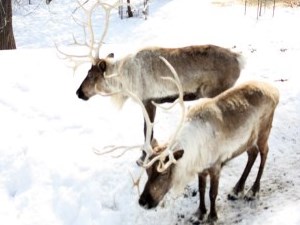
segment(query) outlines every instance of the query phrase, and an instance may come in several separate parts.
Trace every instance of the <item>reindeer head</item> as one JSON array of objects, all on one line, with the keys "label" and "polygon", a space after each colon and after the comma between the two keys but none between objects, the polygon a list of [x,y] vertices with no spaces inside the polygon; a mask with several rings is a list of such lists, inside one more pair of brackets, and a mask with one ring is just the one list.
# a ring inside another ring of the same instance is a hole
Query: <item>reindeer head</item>
[{"label": "reindeer head", "polygon": [[[166,168],[162,171],[158,168],[160,168],[160,161],[155,161],[151,166],[146,169],[147,175],[148,175],[148,179],[145,185],[145,187],[140,197],[139,202],[140,205],[147,209],[155,208],[163,198],[165,195],[170,189],[172,185],[172,177],[175,166],[175,162],[171,162],[170,166]],[[184,151],[182,150],[177,150],[172,153],[174,158],[176,161],[180,159],[183,155]],[[166,156],[163,163],[166,165],[170,161],[169,156]]]},{"label": "reindeer head", "polygon": [[[76,23],[83,28],[84,37],[84,41],[78,41],[73,34],[73,41],[72,45],[81,47],[85,49],[86,54],[79,55],[69,54],[60,50],[57,45],[56,47],[62,58],[67,60],[72,63],[74,71],[82,64],[90,61],[92,65],[86,77],[79,88],[76,93],[78,97],[84,100],[88,100],[91,97],[96,94],[96,88],[99,93],[103,93],[105,94],[110,91],[107,84],[105,80],[105,73],[107,69],[107,64],[110,58],[114,57],[113,53],[109,54],[106,58],[100,60],[99,53],[101,48],[105,37],[108,31],[109,24],[109,20],[112,10],[116,8],[120,4],[117,0],[114,4],[110,4],[100,1],[86,1],[82,3],[78,0],[77,2],[79,6],[73,12],[73,18]],[[98,7],[102,7],[105,13],[104,24],[103,32],[100,37],[95,34],[92,21],[93,14]],[[74,15],[77,9],[81,9],[85,15],[85,21],[81,21],[81,19],[77,19]]]},{"label": "reindeer head", "polygon": [[106,81],[105,73],[107,68],[107,59],[109,58],[113,58],[115,54],[111,53],[104,59],[98,59],[91,67],[86,77],[81,84],[76,93],[79,98],[85,100],[87,100],[93,96],[99,93],[109,94],[111,91]]}]

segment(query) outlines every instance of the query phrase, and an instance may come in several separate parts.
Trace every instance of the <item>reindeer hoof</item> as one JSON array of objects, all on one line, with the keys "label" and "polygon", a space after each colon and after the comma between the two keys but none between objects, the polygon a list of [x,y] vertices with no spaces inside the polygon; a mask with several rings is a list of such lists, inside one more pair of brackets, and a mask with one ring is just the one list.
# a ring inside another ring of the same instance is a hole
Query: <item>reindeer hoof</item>
[{"label": "reindeer hoof", "polygon": [[193,225],[200,225],[201,224],[200,220],[195,217],[192,217],[189,219],[189,223]]},{"label": "reindeer hoof", "polygon": [[214,215],[210,214],[208,216],[207,222],[212,223],[212,222],[216,222],[218,219],[217,215],[215,213]]},{"label": "reindeer hoof", "polygon": [[190,220],[194,219],[196,222],[196,220],[199,221],[203,221],[207,215],[206,213],[207,211],[206,209],[201,212],[201,211],[199,208],[193,215],[193,216]]},{"label": "reindeer hoof", "polygon": [[200,221],[196,221],[192,222],[192,225],[200,225],[201,224]]},{"label": "reindeer hoof", "polygon": [[229,193],[227,197],[228,199],[229,200],[234,201],[238,200],[238,196],[236,195],[230,194]]},{"label": "reindeer hoof", "polygon": [[246,201],[250,201],[248,202],[253,201],[256,199],[252,196],[245,196],[244,199]]},{"label": "reindeer hoof", "polygon": [[258,192],[254,192],[251,190],[250,189],[244,197],[244,200],[249,201],[253,201],[259,198]]},{"label": "reindeer hoof", "polygon": [[235,201],[239,199],[243,198],[244,194],[244,193],[243,191],[239,192],[236,193],[234,190],[230,192],[227,197],[229,199],[227,200]]}]

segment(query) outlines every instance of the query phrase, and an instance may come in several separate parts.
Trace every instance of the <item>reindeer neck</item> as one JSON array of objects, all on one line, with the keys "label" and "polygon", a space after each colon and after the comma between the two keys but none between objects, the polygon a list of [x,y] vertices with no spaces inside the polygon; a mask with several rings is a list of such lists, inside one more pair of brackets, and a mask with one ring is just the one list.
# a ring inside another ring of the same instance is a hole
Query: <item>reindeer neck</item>
[{"label": "reindeer neck", "polygon": [[[213,128],[208,124],[202,121],[196,123],[191,121],[186,121],[177,139],[178,146],[184,150],[184,153],[182,158],[178,160],[178,161],[174,167],[173,176],[173,186],[176,191],[179,191],[183,188],[202,171],[210,167],[211,163],[215,160],[212,155],[214,150],[207,149],[207,145],[206,141],[210,139],[213,134]],[[208,148],[214,148],[213,144]]]}]

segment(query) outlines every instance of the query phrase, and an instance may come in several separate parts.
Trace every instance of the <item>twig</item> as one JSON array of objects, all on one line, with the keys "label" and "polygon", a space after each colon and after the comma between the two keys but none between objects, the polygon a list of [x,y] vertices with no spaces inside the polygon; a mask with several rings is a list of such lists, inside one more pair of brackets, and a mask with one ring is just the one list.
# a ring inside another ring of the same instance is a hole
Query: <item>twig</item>
[{"label": "twig", "polygon": [[141,171],[139,176],[135,181],[134,178],[130,170],[129,171],[130,176],[132,180],[133,184],[132,188],[136,187],[135,186],[137,187],[138,194],[140,197],[140,192],[139,185],[141,178],[145,170],[142,168],[141,167]]}]

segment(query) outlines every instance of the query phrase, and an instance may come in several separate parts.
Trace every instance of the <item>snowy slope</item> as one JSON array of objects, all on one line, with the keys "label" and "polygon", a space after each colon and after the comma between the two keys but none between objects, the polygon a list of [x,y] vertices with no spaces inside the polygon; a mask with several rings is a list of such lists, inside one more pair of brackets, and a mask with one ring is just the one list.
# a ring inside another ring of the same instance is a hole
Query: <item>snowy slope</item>
[{"label": "snowy slope", "polygon": [[[14,30],[18,51],[0,51],[0,136],[0,224],[36,225],[45,224],[69,225],[156,224],[189,224],[189,219],[198,206],[198,195],[193,196],[198,184],[196,179],[187,188],[184,194],[175,199],[168,194],[163,205],[154,210],[147,211],[138,206],[138,191],[133,185],[130,174],[136,177],[141,173],[135,162],[140,154],[139,150],[133,150],[118,158],[95,155],[94,150],[110,144],[125,145],[143,144],[143,120],[139,107],[129,100],[121,111],[116,110],[108,98],[97,96],[86,102],[79,100],[75,94],[76,90],[86,74],[89,65],[84,65],[74,74],[57,55],[54,42],[63,45],[71,41],[71,33],[80,34],[80,30],[69,17],[76,6],[75,1],[63,0],[54,2],[47,6],[37,0],[35,5],[14,7]],[[300,224],[300,149],[298,145],[300,141],[300,94],[299,81],[300,35],[297,29],[300,23],[300,9],[277,7],[273,19],[271,8],[267,8],[262,17],[256,20],[256,8],[249,8],[245,16],[242,5],[232,4],[222,7],[209,1],[185,0],[152,0],[150,7],[150,16],[146,21],[141,18],[119,20],[116,10],[112,15],[109,32],[101,52],[102,56],[115,51],[117,58],[139,48],[151,45],[170,46],[179,46],[211,43],[241,51],[247,59],[247,64],[238,83],[252,79],[264,80],[270,82],[280,90],[281,95],[280,102],[275,115],[269,142],[270,151],[262,181],[260,200],[250,203],[242,201],[233,202],[227,201],[227,194],[238,179],[245,165],[246,154],[233,160],[222,170],[217,206],[219,217],[218,224],[260,225],[287,224],[295,225]],[[158,110],[155,127],[155,134],[159,140],[165,140],[176,126],[178,108],[168,112]],[[258,161],[250,174],[246,189],[254,180],[257,169]],[[144,173],[140,186],[141,191],[146,178]],[[101,13],[98,17],[101,22]]]}]

